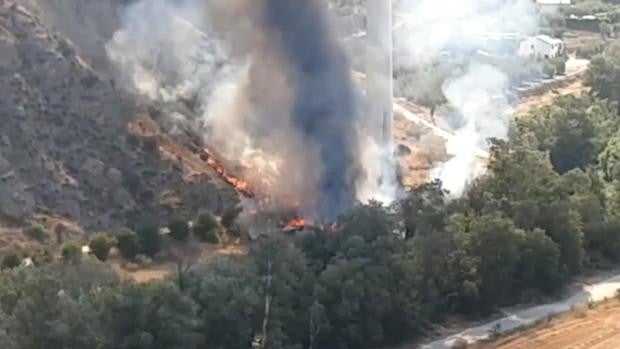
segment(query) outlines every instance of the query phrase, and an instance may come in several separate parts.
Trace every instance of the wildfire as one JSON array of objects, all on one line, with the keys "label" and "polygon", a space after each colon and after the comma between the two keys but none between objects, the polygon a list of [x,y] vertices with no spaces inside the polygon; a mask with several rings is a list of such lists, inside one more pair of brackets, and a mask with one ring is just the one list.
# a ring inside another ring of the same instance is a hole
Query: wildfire
[{"label": "wildfire", "polygon": [[[274,202],[271,198],[265,195],[257,195],[258,192],[251,186],[249,182],[240,178],[229,172],[219,160],[214,152],[207,148],[203,148],[204,159],[207,163],[220,177],[223,181],[232,186],[238,195],[247,198],[254,199],[260,210],[267,210],[272,207]],[[280,221],[280,225],[283,231],[289,232],[302,230],[312,223],[296,215],[293,219]],[[292,196],[284,195],[277,200],[278,204],[283,205],[289,209],[298,207],[298,201]],[[258,180],[267,188],[269,188],[270,184],[265,178]],[[261,187],[261,194],[269,190]],[[255,209],[251,214],[256,214],[259,212]],[[251,167],[244,166],[250,169]]]},{"label": "wildfire", "polygon": [[237,177],[228,172],[224,167],[217,159],[212,151],[206,148],[202,149],[207,157],[206,161],[209,166],[227,183],[232,186],[239,195],[249,198],[253,198],[256,196],[254,191],[250,187],[248,182]]},{"label": "wildfire", "polygon": [[294,218],[288,222],[285,222],[281,225],[283,225],[283,230],[286,231],[295,231],[300,230],[304,228],[308,225],[309,225],[309,222],[299,217],[295,217],[297,218]]}]

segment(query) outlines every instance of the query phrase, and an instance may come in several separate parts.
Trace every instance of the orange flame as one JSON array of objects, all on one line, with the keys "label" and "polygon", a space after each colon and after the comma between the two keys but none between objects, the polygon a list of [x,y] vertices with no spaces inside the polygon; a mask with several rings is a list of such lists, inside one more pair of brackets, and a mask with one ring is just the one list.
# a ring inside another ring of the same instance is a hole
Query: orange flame
[{"label": "orange flame", "polygon": [[206,162],[224,181],[233,187],[238,194],[250,198],[255,198],[255,193],[250,187],[249,183],[233,175],[226,170],[222,164],[218,162],[212,151],[206,148],[205,147],[204,152],[207,156]]},{"label": "orange flame", "polygon": [[284,226],[283,230],[288,231],[293,231],[300,230],[304,228],[308,225],[309,225],[309,222],[300,217],[296,217],[287,223],[283,224]]},{"label": "orange flame", "polygon": [[[259,210],[271,207],[274,203],[272,197],[265,195],[256,195],[268,192],[271,183],[263,178],[258,180],[264,187],[259,192],[252,187],[249,182],[238,177],[229,172],[219,160],[215,153],[208,148],[204,148],[203,151],[206,158],[203,158],[207,163],[220,177],[224,181],[233,187],[238,195],[248,198],[255,199],[258,205]],[[280,225],[283,231],[299,231],[311,225],[313,223],[298,216],[288,221],[281,221]],[[282,195],[276,200],[279,205],[290,208],[298,208],[299,202],[293,195]],[[256,214],[258,210],[253,210],[251,214]],[[252,169],[249,165],[246,169]]]}]

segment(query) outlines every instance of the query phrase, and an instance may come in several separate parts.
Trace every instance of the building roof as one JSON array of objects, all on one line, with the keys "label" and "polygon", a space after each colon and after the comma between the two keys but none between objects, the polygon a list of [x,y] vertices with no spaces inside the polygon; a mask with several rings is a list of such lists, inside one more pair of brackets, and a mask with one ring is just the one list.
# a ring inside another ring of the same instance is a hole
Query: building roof
[{"label": "building roof", "polygon": [[536,0],[537,4],[544,5],[571,5],[573,1],[569,0]]}]

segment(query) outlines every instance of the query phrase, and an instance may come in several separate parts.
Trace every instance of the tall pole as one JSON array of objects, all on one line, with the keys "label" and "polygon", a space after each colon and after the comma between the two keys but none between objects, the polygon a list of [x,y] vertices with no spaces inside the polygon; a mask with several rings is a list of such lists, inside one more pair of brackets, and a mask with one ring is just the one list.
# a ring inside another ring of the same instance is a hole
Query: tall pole
[{"label": "tall pole", "polygon": [[392,34],[392,0],[367,0],[367,44],[366,83],[368,110],[368,115],[367,125],[376,142],[383,145],[392,145],[393,107],[393,72],[392,51],[393,47]]}]

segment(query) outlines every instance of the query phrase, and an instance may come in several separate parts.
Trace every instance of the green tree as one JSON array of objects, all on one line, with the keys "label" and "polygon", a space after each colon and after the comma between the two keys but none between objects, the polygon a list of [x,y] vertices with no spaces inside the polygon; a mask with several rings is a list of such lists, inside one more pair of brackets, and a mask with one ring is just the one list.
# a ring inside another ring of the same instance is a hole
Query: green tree
[{"label": "green tree", "polygon": [[579,97],[571,96],[562,96],[555,100],[553,104],[542,108],[533,112],[529,115],[517,119],[517,142],[550,153],[550,159],[555,170],[561,174],[575,168],[584,168],[597,162],[598,155],[604,148],[613,134],[618,128],[615,115],[611,111],[605,102],[598,101],[586,96]]},{"label": "green tree", "polygon": [[261,294],[259,294],[260,282],[253,265],[248,262],[228,257],[217,257],[195,267],[188,278],[188,292],[191,297],[199,306],[200,329],[204,337],[204,347],[216,349],[245,349],[249,347],[255,332],[259,327],[262,302]]},{"label": "green tree", "polygon": [[207,211],[202,211],[204,212],[199,213],[195,219],[194,218],[192,229],[195,235],[200,239],[205,242],[212,243],[218,243],[217,231],[219,224],[216,217],[212,213]]},{"label": "green tree", "polygon": [[141,252],[141,244],[140,239],[137,234],[133,231],[129,229],[125,228],[118,232],[116,236],[118,243],[118,248],[122,256],[125,258],[132,260]]},{"label": "green tree", "polygon": [[534,288],[546,294],[551,294],[561,288],[561,276],[559,267],[560,257],[560,250],[557,244],[540,229],[526,232],[522,241],[522,257],[518,272],[518,278],[524,288]]},{"label": "green tree", "polygon": [[90,240],[89,245],[91,251],[98,259],[105,262],[108,258],[110,250],[118,244],[118,240],[112,236],[106,233],[98,233],[93,236]]},{"label": "green tree", "polygon": [[585,79],[586,85],[591,87],[591,92],[595,97],[603,98],[615,103],[619,112],[618,104],[620,104],[620,43],[617,42],[610,46],[601,54],[596,56],[591,60],[589,69],[586,74]]},{"label": "green tree", "polygon": [[162,240],[159,231],[158,227],[153,225],[144,225],[146,226],[139,227],[136,231],[137,235],[139,239],[141,248],[141,252],[150,257],[155,256],[161,250],[162,246]]},{"label": "green tree", "polygon": [[[321,336],[318,347],[366,348],[402,340],[419,329],[420,299],[417,268],[414,260],[405,255],[405,246],[402,235],[398,233],[398,227],[394,216],[378,204],[372,203],[355,209],[341,219],[339,232],[325,240],[325,245],[332,257],[318,276],[316,295],[316,300],[325,307],[325,321],[328,325]],[[318,253],[321,257],[325,253]]]},{"label": "green tree", "polygon": [[410,68],[403,68],[395,70],[395,94],[413,101],[430,109],[431,118],[434,118],[435,112],[437,108],[447,102],[443,93],[442,88],[444,82],[450,75],[451,71],[449,67],[436,63],[425,67],[416,69]]},{"label": "green tree", "polygon": [[269,348],[292,348],[302,345],[308,338],[308,329],[310,318],[309,311],[313,302],[313,296],[314,275],[310,271],[307,259],[299,249],[287,238],[280,236],[262,238],[250,252],[250,257],[256,268],[257,275],[261,280],[259,288],[262,302],[260,316],[261,325],[256,337],[263,339]]},{"label": "green tree", "polygon": [[182,348],[186,349],[199,348],[202,338],[199,332],[199,324],[196,304],[188,297],[182,294],[172,283],[166,282],[139,285],[133,284],[123,285],[119,288],[104,289],[98,297],[98,308],[102,313],[101,318],[102,326],[108,334],[111,344],[110,348],[127,349],[143,348],[148,349],[163,349]]},{"label": "green tree", "polygon": [[406,198],[402,200],[400,204],[404,218],[406,233],[406,238],[410,238],[420,234],[427,234],[444,229],[447,223],[447,209],[445,203],[445,192],[441,187],[441,183],[437,182],[432,182],[418,187],[411,191]]},{"label": "green tree", "polygon": [[56,348],[79,349],[88,347],[109,348],[107,338],[99,321],[99,316],[91,301],[96,289],[107,287],[115,282],[109,276],[114,274],[101,263],[84,263],[75,264],[62,263],[45,265],[39,268],[30,268],[18,269],[0,274],[0,318],[0,334],[9,337],[9,342],[15,343],[15,348]]},{"label": "green tree", "polygon": [[493,310],[493,307],[515,299],[515,293],[517,282],[517,273],[521,257],[520,247],[524,238],[525,232],[517,228],[512,221],[497,214],[486,214],[476,217],[452,216],[452,223],[448,229],[454,234],[457,248],[466,251],[467,255],[474,257],[477,262],[475,267],[476,273],[474,281],[478,284],[478,292],[482,301],[480,305],[482,311],[487,312]]},{"label": "green tree", "polygon": [[64,261],[67,262],[76,262],[80,260],[82,256],[82,250],[81,246],[74,242],[68,242],[63,245],[63,246],[61,250],[61,255]]},{"label": "green tree", "polygon": [[34,222],[24,229],[24,233],[29,237],[38,241],[44,241],[48,239],[49,235],[48,231],[46,229],[42,224],[35,222]]},{"label": "green tree", "polygon": [[2,261],[1,266],[2,270],[7,269],[12,269],[17,267],[21,265],[21,257],[16,253],[9,253],[2,258]]},{"label": "green tree", "polygon": [[176,218],[172,220],[168,223],[168,228],[170,232],[170,236],[174,239],[178,241],[185,241],[189,238],[190,232],[190,228],[188,223],[185,219]]},{"label": "green tree", "polygon": [[[488,176],[482,179],[479,185],[483,192],[487,192],[485,204],[480,208],[482,212],[491,210],[500,210],[514,221],[517,227],[526,230],[542,229],[553,241],[559,245],[561,254],[560,267],[565,273],[574,274],[580,270],[584,260],[583,241],[583,233],[579,213],[570,200],[569,193],[563,188],[561,178],[553,169],[548,157],[545,153],[520,145],[513,145],[503,142],[495,142],[492,148],[492,158],[489,168],[490,172]],[[522,178],[529,178],[525,182]]]},{"label": "green tree", "polygon": [[620,133],[616,132],[609,140],[604,149],[599,155],[599,161],[604,177],[606,181],[610,182],[614,180],[620,180]]}]

